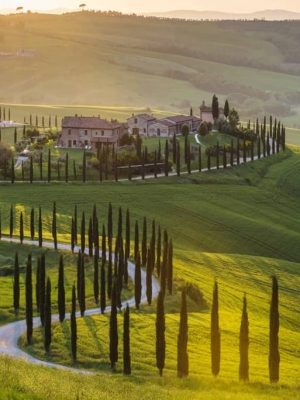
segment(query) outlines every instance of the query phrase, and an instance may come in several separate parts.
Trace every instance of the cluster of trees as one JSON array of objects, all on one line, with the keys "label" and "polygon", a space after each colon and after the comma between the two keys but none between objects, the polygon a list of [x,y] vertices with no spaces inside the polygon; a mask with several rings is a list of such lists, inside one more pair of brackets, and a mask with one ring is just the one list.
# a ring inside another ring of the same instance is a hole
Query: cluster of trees
[{"label": "cluster of trees", "polygon": [[[122,308],[122,289],[128,285],[128,264],[131,257],[135,261],[134,282],[134,294],[136,309],[139,309],[142,298],[142,266],[146,270],[146,293],[148,305],[152,304],[152,291],[153,273],[159,278],[163,295],[167,292],[172,294],[173,288],[173,244],[166,230],[163,232],[153,219],[149,233],[147,219],[143,217],[142,232],[141,236],[138,221],[134,223],[134,246],[131,252],[131,227],[130,210],[126,211],[125,224],[122,209],[119,208],[115,240],[113,233],[113,207],[109,204],[106,224],[103,224],[101,237],[99,233],[99,221],[96,206],[93,207],[91,217],[87,219],[83,211],[79,223],[77,206],[75,206],[71,222],[71,252],[78,252],[77,263],[77,283],[72,292],[71,331],[71,346],[73,359],[76,360],[77,348],[76,307],[77,303],[82,317],[86,312],[85,271],[85,258],[93,258],[94,272],[94,278],[93,282],[95,302],[99,307],[102,314],[106,311],[108,298],[111,302],[110,355],[111,365],[113,369],[118,359],[118,331],[117,310]],[[35,288],[36,310],[40,314],[41,323],[44,328],[44,339],[45,351],[49,352],[52,338],[51,327],[51,281],[47,275],[45,253],[37,259]],[[27,340],[28,344],[32,344],[33,322],[33,285],[32,258],[30,254],[27,261],[25,290],[26,308]],[[64,277],[64,263],[61,255],[59,265],[57,286],[58,290],[57,304],[60,322],[64,321],[66,307]],[[31,209],[29,222],[30,232],[30,237],[33,241],[37,235],[39,247],[43,246],[43,229],[42,208],[38,210],[38,227],[36,235],[35,210]],[[20,270],[18,253],[15,258],[13,293],[13,302],[16,315],[20,312]],[[54,249],[58,249],[57,214],[57,206],[54,202],[52,213],[52,236]],[[15,230],[15,213],[12,205],[9,215],[9,236],[13,237]],[[129,344],[129,309],[126,309],[124,320],[124,340]],[[24,216],[22,211],[19,215],[20,220],[19,227],[20,244],[24,242]],[[128,363],[129,345],[127,345],[126,355],[127,364],[126,371],[130,370]]]},{"label": "cluster of trees", "polygon": [[[160,264],[160,272],[161,284],[156,307],[156,365],[161,376],[165,367],[166,353],[166,342],[165,333],[166,327],[164,302],[167,288],[172,295],[172,270],[169,269],[171,260],[166,261],[172,251],[169,246],[166,250],[165,237],[162,263],[159,259],[159,251],[157,252],[156,267]],[[52,340],[51,321],[51,281],[46,276],[46,265],[45,254],[38,258],[36,273],[36,283],[35,287],[36,309],[39,313],[44,332],[44,346],[47,354],[50,350]],[[275,275],[272,279],[272,294],[270,308],[269,350],[269,378],[271,383],[278,382],[280,361],[279,346],[279,306],[278,283]],[[109,357],[112,370],[116,370],[116,365],[119,359],[118,312],[122,307],[120,300],[120,276],[116,261],[114,261],[114,270],[111,285],[107,287],[107,294],[111,301],[111,310],[109,328]],[[77,360],[77,343],[78,335],[77,330],[76,313],[77,299],[82,317],[85,311],[84,282],[84,256],[79,250],[77,269],[77,290],[73,284],[70,323],[70,345],[73,362]],[[219,320],[219,297],[218,282],[214,283],[211,311],[210,346],[211,362],[211,371],[214,376],[218,376],[221,368],[221,332]],[[187,296],[186,287],[182,291],[179,330],[177,340],[177,373],[180,378],[188,376],[189,372],[188,339],[188,323]],[[243,301],[239,338],[239,352],[240,356],[239,369],[239,380],[249,382],[249,322],[247,306],[247,299],[245,294]],[[28,344],[32,344],[33,324],[33,293],[32,270],[32,259],[30,254],[27,261],[25,287],[27,338]],[[123,317],[123,374],[131,374],[130,323],[130,311],[127,303]],[[64,263],[61,255],[59,264],[57,301],[59,314],[59,320],[61,324],[65,319],[65,312]],[[15,261],[13,292],[14,309],[17,315],[20,305],[20,272],[18,255],[16,252]],[[135,271],[135,294],[136,308],[139,309],[141,294],[141,258],[139,250],[135,248],[137,252]],[[106,307],[106,289],[103,283],[103,270],[105,262],[102,257],[100,285],[101,283],[100,308],[102,314]],[[149,267],[150,263],[149,258],[145,261],[147,274],[147,295],[148,303],[151,304],[152,296],[148,275],[153,275]],[[95,300],[98,304],[98,290],[95,294]],[[109,246],[110,240],[109,235],[107,241]]]}]

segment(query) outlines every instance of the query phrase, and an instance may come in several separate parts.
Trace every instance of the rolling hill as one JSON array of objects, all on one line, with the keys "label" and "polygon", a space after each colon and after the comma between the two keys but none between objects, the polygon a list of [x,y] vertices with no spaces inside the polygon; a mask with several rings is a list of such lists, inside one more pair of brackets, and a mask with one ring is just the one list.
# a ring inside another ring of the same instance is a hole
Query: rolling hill
[{"label": "rolling hill", "polygon": [[205,22],[173,20],[91,12],[60,15],[34,14],[0,16],[0,67],[1,81],[0,102],[6,103],[90,105],[95,106],[156,108],[164,111],[187,112],[190,106],[198,107],[204,98],[209,103],[214,92],[219,95],[221,103],[227,98],[240,110],[242,117],[254,117],[272,113],[278,116],[289,126],[298,126],[300,113],[299,101],[300,97],[300,53],[298,35],[300,22],[234,21]]},{"label": "rolling hill", "polygon": [[146,15],[156,16],[162,18],[175,18],[197,20],[239,20],[237,19],[247,20],[262,19],[272,21],[295,20],[300,20],[300,13],[281,9],[275,9],[273,10],[264,10],[251,13],[234,13],[214,11],[182,10],[174,10],[163,12],[152,12]]}]

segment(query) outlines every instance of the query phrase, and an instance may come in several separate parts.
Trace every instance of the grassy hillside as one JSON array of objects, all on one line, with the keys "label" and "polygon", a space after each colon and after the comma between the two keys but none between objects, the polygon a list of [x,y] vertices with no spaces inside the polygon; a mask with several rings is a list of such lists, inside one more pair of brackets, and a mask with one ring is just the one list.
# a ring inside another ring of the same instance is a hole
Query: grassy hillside
[{"label": "grassy hillside", "polygon": [[222,101],[228,96],[232,104],[238,104],[244,117],[271,112],[282,117],[287,125],[298,126],[299,108],[299,48],[297,35],[299,22],[195,22],[163,20],[150,18],[105,15],[98,13],[76,13],[58,16],[30,14],[0,17],[0,37],[1,51],[0,58],[1,88],[0,101],[8,103],[53,104],[83,104],[105,106],[139,107],[166,110],[187,110],[191,104],[197,108],[203,99],[210,101],[212,92],[218,93]]},{"label": "grassy hillside", "polygon": [[[4,185],[0,187],[3,231],[8,230],[8,211],[11,203],[21,207],[27,215],[32,206],[42,205],[46,219],[45,228],[50,231],[52,203],[56,199],[59,214],[58,225],[61,240],[69,240],[70,215],[76,202],[80,211],[91,212],[93,203],[97,204],[101,222],[105,222],[107,203],[112,200],[115,211],[119,205],[131,208],[132,218],[141,221],[145,214],[167,228],[174,241],[175,280],[192,282],[199,286],[210,304],[213,281],[217,277],[220,285],[220,321],[222,333],[222,359],[221,374],[218,379],[211,379],[209,371],[209,312],[198,312],[193,308],[190,316],[189,346],[191,367],[191,376],[185,381],[177,381],[175,369],[176,363],[175,340],[178,329],[178,314],[173,312],[169,302],[167,310],[167,347],[166,376],[161,380],[157,377],[154,358],[154,314],[152,308],[143,308],[142,315],[132,311],[133,377],[126,379],[120,373],[112,374],[107,369],[107,317],[96,317],[80,320],[79,352],[81,361],[87,366],[103,370],[98,376],[80,376],[48,370],[0,359],[2,393],[18,394],[16,398],[31,398],[71,399],[76,398],[103,399],[113,395],[117,399],[127,397],[134,399],[178,399],[202,398],[209,399],[299,399],[299,315],[298,311],[300,284],[299,222],[300,218],[300,154],[298,148],[292,148],[285,153],[231,170],[179,178],[168,178],[157,181],[77,185]],[[279,276],[281,328],[280,332],[281,372],[281,384],[272,387],[267,384],[268,314],[270,294],[270,276],[275,273]],[[250,326],[250,385],[237,384],[238,352],[238,334],[243,292],[248,294]],[[52,357],[57,361],[69,363],[67,340],[69,331],[56,326]],[[32,351],[42,358],[41,344],[37,344]]]}]

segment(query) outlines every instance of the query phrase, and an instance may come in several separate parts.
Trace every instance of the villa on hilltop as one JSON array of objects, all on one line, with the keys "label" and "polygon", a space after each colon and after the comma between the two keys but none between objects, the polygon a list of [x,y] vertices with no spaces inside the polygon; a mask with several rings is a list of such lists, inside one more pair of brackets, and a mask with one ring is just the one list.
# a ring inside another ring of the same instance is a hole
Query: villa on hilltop
[{"label": "villa on hilltop", "polygon": [[105,119],[101,119],[100,117],[83,117],[76,116],[72,117],[64,117],[62,121],[62,132],[59,141],[59,146],[71,148],[89,148],[96,149],[105,145],[118,145],[119,140],[127,131],[126,124],[113,120],[109,121]]},{"label": "villa on hilltop", "polygon": [[[197,131],[201,123],[201,122],[212,123],[214,122],[212,112],[212,107],[206,105],[204,101],[200,107],[200,117],[194,116],[191,109],[190,115],[177,115],[159,119],[150,114],[144,114],[133,115],[127,119],[129,134],[145,136],[154,136],[167,137],[181,134],[183,126],[187,126],[189,128],[190,132]],[[224,120],[224,109],[219,107],[219,118]]]},{"label": "villa on hilltop", "polygon": [[139,134],[142,136],[155,136],[166,137],[176,135],[181,135],[183,126],[188,126],[190,131],[194,131],[198,129],[201,122],[200,118],[196,117],[192,115],[177,115],[164,118],[158,119],[153,116],[149,114],[141,114],[137,115],[132,115],[127,121],[129,134]]}]

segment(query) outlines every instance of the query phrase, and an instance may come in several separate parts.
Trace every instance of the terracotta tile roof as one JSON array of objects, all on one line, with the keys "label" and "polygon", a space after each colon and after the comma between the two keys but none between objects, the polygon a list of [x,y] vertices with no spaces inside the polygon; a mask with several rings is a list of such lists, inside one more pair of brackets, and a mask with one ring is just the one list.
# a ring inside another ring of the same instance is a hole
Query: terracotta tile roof
[{"label": "terracotta tile roof", "polygon": [[62,121],[62,128],[69,128],[90,129],[117,129],[121,127],[121,123],[107,121],[107,120],[95,117],[78,117],[74,116],[76,117],[64,117]]}]

